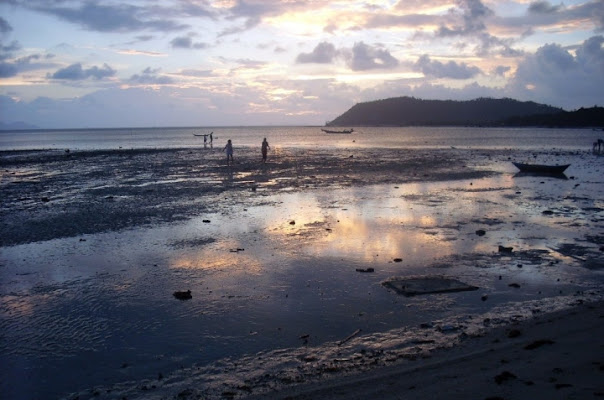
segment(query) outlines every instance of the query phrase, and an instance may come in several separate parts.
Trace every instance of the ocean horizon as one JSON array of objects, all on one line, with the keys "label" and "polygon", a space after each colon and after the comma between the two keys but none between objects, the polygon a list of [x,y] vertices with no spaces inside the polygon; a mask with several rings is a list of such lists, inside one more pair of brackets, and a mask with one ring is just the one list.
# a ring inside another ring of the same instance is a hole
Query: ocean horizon
[{"label": "ocean horizon", "polygon": [[222,126],[218,127],[155,127],[21,130],[13,131],[0,131],[0,150],[29,150],[52,149],[91,150],[157,148],[197,148],[210,145],[209,140],[199,136],[213,132],[213,146],[224,146],[227,139],[231,139],[235,146],[258,146],[265,137],[276,146],[289,147],[319,147],[323,148],[348,146],[354,148],[436,148],[459,147],[491,149],[517,147],[524,149],[558,148],[571,149],[590,149],[593,142],[601,136],[601,131],[584,128],[512,128],[472,127],[357,127],[352,134],[328,134],[322,131],[323,126]]}]

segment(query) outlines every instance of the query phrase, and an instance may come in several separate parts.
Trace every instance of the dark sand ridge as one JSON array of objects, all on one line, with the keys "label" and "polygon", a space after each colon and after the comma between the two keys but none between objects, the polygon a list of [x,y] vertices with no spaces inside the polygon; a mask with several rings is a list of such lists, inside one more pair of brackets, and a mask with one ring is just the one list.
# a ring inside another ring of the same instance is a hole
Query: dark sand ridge
[{"label": "dark sand ridge", "polygon": [[370,372],[335,379],[319,385],[302,385],[255,397],[254,399],[479,399],[601,399],[604,395],[604,303],[583,304],[573,309],[540,316],[528,321],[496,329],[483,336],[468,338],[455,347],[438,351],[425,358],[397,366],[376,369]]}]

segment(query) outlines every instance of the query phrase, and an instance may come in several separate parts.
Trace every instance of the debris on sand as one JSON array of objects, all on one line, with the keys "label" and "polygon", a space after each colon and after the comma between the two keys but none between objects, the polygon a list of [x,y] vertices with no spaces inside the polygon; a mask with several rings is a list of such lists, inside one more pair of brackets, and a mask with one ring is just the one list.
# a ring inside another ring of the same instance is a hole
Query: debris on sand
[{"label": "debris on sand", "polygon": [[368,268],[364,269],[358,268],[356,270],[357,272],[366,273],[371,273],[375,272],[374,268]]},{"label": "debris on sand", "polygon": [[187,300],[192,299],[191,291],[189,290],[185,291],[177,291],[173,293],[173,296],[178,299],[181,300]]},{"label": "debris on sand", "polygon": [[493,378],[498,385],[500,385],[505,382],[516,379],[518,377],[512,373],[508,371],[504,371]]},{"label": "debris on sand", "polygon": [[555,343],[555,342],[549,339],[540,339],[528,344],[524,347],[524,349],[529,350],[533,350],[538,348],[544,345],[550,345]]},{"label": "debris on sand", "polygon": [[513,247],[506,247],[499,245],[498,249],[499,253],[504,253],[511,254],[513,251]]},{"label": "debris on sand", "polygon": [[385,287],[395,290],[398,294],[409,296],[427,294],[478,290],[478,287],[464,283],[456,279],[439,276],[419,276],[421,277],[392,278],[382,283]]}]

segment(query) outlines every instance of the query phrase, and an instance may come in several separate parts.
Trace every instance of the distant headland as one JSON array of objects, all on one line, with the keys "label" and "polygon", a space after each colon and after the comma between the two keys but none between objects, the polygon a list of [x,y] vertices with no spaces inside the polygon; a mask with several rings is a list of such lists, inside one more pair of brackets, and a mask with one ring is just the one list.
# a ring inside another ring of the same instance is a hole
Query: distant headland
[{"label": "distant headland", "polygon": [[604,108],[596,106],[589,108],[582,108],[575,111],[566,111],[560,108],[528,101],[524,102],[507,98],[500,99],[482,98],[466,101],[442,100],[424,100],[411,97],[398,97],[367,102],[358,103],[341,115],[325,125],[331,127],[368,126],[500,126],[504,127],[523,126],[562,127],[604,127]]}]

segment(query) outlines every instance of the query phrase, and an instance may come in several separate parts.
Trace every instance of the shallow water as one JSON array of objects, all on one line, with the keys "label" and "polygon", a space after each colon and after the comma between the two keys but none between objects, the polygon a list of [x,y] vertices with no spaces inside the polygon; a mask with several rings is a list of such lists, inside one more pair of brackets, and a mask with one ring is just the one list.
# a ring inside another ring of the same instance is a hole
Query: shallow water
[{"label": "shallow water", "polygon": [[[194,364],[211,367],[213,362],[276,349],[300,349],[340,340],[359,329],[368,337],[460,315],[484,313],[506,304],[563,298],[578,291],[601,291],[603,258],[600,250],[604,217],[601,175],[574,163],[576,179],[563,180],[547,177],[516,177],[512,167],[493,165],[501,174],[478,180],[369,185],[323,189],[271,192],[269,180],[243,202],[227,202],[241,194],[226,192],[216,196],[227,204],[184,221],[0,247],[0,269],[2,288],[0,361],[4,377],[0,391],[10,398],[50,398],[99,385],[164,376]],[[380,285],[386,278],[420,274],[453,276],[478,287],[480,291],[401,298]],[[180,302],[171,295],[174,291],[190,289],[194,299]],[[515,247],[512,255],[497,253],[498,245]],[[359,273],[355,269],[371,267],[375,273]],[[136,177],[141,186],[154,176]],[[476,234],[478,228],[487,231],[483,237]]]},{"label": "shallow water", "polygon": [[326,134],[318,127],[287,127],[217,127],[171,128],[105,129],[30,131],[0,131],[0,150],[65,149],[76,150],[174,148],[204,148],[203,138],[193,135],[214,133],[214,140],[211,146],[209,142],[204,147],[219,150],[225,146],[227,139],[231,139],[235,147],[235,155],[239,147],[254,147],[259,149],[263,138],[267,138],[273,149],[281,147],[329,148],[420,148],[439,149],[452,147],[482,149],[498,149],[514,147],[524,149],[562,149],[591,150],[592,143],[601,137],[602,132],[589,129],[500,128],[468,127],[400,127],[396,128],[374,127],[358,127],[353,134]]}]

